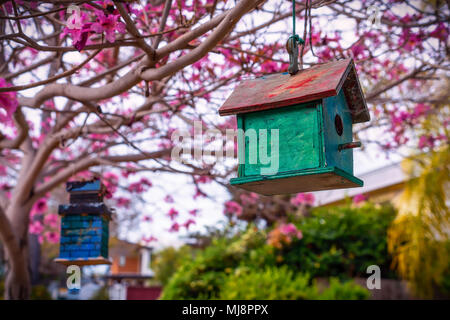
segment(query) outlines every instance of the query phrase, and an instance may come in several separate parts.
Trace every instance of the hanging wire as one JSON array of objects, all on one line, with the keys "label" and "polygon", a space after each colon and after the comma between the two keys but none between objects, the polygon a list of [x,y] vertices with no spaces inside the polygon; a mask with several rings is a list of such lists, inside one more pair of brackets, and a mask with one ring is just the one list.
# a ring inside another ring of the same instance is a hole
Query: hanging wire
[{"label": "hanging wire", "polygon": [[[287,50],[289,54],[290,64],[288,70],[291,75],[293,75],[297,73],[299,69],[298,64],[298,44],[302,44],[302,54],[303,52],[303,48],[305,43],[303,39],[299,37],[296,33],[296,23],[295,0],[292,0],[292,10],[293,26],[293,30],[292,34],[288,39],[286,46]],[[302,69],[303,64],[301,59],[300,69]]]},{"label": "hanging wire", "polygon": [[296,4],[295,0],[292,0],[292,10],[293,26],[293,30],[292,35],[288,38],[292,38],[297,41],[298,44],[304,45],[305,43],[303,39],[298,36],[300,35],[296,34],[296,9],[295,11]]}]

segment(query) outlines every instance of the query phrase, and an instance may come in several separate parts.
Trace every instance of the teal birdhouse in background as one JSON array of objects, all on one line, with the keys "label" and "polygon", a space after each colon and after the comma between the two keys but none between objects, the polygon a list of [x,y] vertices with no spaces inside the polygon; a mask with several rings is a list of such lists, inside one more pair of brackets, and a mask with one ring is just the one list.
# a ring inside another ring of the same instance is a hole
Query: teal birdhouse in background
[{"label": "teal birdhouse in background", "polygon": [[353,142],[352,124],[369,121],[370,117],[352,58],[329,63],[316,65],[308,69],[301,70],[293,76],[287,73],[276,74],[241,82],[219,110],[220,115],[236,115],[238,127],[238,146],[239,158],[238,177],[231,180],[231,184],[250,191],[266,195],[285,194],[332,189],[359,187],[364,183],[353,175],[353,148],[361,146],[359,142]]},{"label": "teal birdhouse in background", "polygon": [[58,212],[61,218],[60,256],[54,261],[68,265],[87,265],[110,264],[108,257],[109,225],[111,218],[111,212],[103,202],[103,198],[105,190],[99,179],[98,180],[84,182],[67,182],[66,189],[70,195],[70,203],[59,206]]}]

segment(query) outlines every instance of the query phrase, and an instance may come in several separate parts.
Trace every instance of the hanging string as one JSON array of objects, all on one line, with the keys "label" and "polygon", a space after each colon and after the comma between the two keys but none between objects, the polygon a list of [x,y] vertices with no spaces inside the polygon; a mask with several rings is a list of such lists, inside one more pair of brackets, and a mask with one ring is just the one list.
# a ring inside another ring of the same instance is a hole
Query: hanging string
[{"label": "hanging string", "polygon": [[[295,0],[292,0],[292,10],[293,26],[293,30],[292,34],[288,39],[286,46],[288,53],[289,53],[290,65],[288,70],[291,75],[293,75],[297,73],[299,69],[298,64],[298,44],[302,44],[302,53],[303,49],[305,43],[303,39],[299,37],[296,33],[296,21]],[[303,65],[301,61],[300,70]]]}]

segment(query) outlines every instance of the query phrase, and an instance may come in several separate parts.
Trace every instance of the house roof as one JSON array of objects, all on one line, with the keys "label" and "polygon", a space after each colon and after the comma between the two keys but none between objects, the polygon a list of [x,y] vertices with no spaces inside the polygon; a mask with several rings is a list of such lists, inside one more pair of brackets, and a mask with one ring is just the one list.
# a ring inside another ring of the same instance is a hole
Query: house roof
[{"label": "house roof", "polygon": [[271,109],[307,102],[337,95],[342,88],[344,92],[347,102],[352,113],[352,119],[353,123],[364,122],[370,120],[370,117],[365,100],[356,72],[355,66],[352,59],[346,59],[323,64],[319,64],[307,69],[301,70],[296,74],[292,76],[287,72],[265,76],[255,79],[244,81],[238,85],[230,96],[219,110],[219,114],[223,116]]},{"label": "house roof", "polygon": [[359,175],[357,176],[363,180],[364,180],[364,186],[359,188],[343,189],[330,190],[314,192],[314,194],[316,201],[315,205],[321,206],[333,203],[344,199],[347,197],[352,197],[358,194],[364,194],[390,187],[399,184],[408,180],[408,177],[403,170],[400,163],[394,163]]},{"label": "house roof", "polygon": [[142,249],[144,249],[152,251],[153,249],[152,247],[139,244],[140,243],[134,243],[124,240],[119,239],[114,237],[113,236],[110,240],[110,255],[113,256],[117,255],[130,256],[138,255],[139,251]]}]

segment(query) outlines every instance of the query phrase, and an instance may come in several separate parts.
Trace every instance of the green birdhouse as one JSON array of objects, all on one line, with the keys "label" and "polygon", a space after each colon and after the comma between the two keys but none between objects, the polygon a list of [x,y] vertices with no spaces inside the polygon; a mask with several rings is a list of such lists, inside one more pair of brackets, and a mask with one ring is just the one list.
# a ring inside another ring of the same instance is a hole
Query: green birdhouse
[{"label": "green birdhouse", "polygon": [[238,177],[230,180],[231,184],[250,191],[266,195],[285,194],[332,189],[362,187],[364,182],[353,175],[353,149],[361,144],[353,141],[352,124],[369,121],[370,117],[352,58],[328,63],[316,65],[308,69],[300,70],[295,76],[285,73],[266,76],[256,79],[245,81],[238,85],[234,91],[219,110],[220,115],[236,115],[238,128],[238,148],[239,158]]}]

